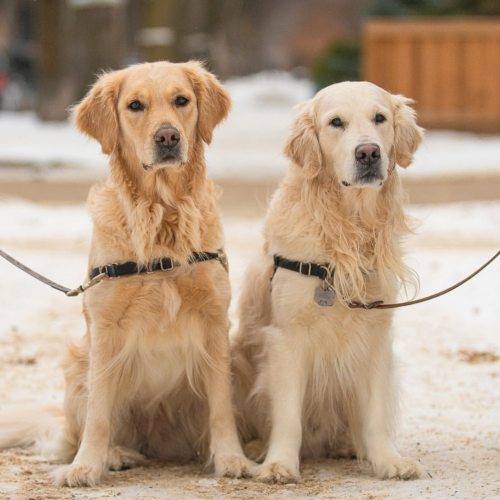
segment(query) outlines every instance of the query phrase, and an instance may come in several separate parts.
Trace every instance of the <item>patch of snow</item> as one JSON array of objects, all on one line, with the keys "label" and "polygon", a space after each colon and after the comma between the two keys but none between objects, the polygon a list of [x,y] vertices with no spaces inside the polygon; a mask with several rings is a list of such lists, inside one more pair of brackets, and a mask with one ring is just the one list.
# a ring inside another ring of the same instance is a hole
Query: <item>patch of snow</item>
[{"label": "patch of snow", "polygon": [[[233,99],[233,108],[227,120],[216,129],[213,142],[207,149],[208,172],[213,178],[250,179],[272,179],[281,177],[287,168],[288,162],[282,153],[285,140],[293,118],[295,105],[311,97],[314,93],[313,84],[307,79],[297,79],[286,73],[268,72],[230,80],[224,82]],[[64,177],[103,178],[107,171],[107,159],[96,142],[79,133],[71,121],[63,123],[45,123],[40,121],[31,113],[0,112],[0,163],[3,167],[12,163],[16,168],[0,171],[0,175],[33,175],[33,168],[23,169],[23,165],[35,166],[35,174],[54,179]],[[442,131],[427,131],[424,143],[416,154],[414,165],[403,172],[404,177],[425,177],[477,173],[500,173],[500,135],[489,136],[470,133]]]}]

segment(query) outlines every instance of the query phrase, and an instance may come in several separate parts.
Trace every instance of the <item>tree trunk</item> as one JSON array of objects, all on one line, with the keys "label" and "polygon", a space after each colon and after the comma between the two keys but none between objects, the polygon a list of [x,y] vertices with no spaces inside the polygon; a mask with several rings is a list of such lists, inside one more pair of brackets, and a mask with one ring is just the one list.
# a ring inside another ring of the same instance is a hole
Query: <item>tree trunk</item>
[{"label": "tree trunk", "polygon": [[38,7],[38,14],[40,29],[39,91],[37,102],[37,114],[43,120],[65,120],[68,115],[68,108],[76,101],[82,97],[99,72],[103,70],[118,69],[124,65],[126,48],[126,24],[124,3],[110,6],[90,6],[77,8],[66,0],[40,0]]}]

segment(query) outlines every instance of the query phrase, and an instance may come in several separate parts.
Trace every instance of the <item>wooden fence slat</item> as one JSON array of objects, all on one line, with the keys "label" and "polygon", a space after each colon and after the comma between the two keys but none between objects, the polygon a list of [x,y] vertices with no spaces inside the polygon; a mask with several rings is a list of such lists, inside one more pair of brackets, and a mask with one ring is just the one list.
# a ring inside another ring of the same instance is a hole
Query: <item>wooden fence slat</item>
[{"label": "wooden fence slat", "polygon": [[372,19],[365,25],[363,45],[363,78],[383,87],[390,92],[402,93],[415,99],[422,124],[430,128],[449,128],[481,131],[500,132],[500,17],[485,18],[435,19]]},{"label": "wooden fence slat", "polygon": [[395,65],[397,92],[409,96],[415,95],[415,79],[411,72],[412,66],[413,52],[414,44],[412,38],[400,38],[399,40],[395,40],[393,65]]},{"label": "wooden fence slat", "polygon": [[500,33],[499,36],[492,38],[491,42],[486,45],[483,56],[484,74],[484,108],[485,117],[493,122],[496,120],[499,127],[500,127],[500,46]]},{"label": "wooden fence slat", "polygon": [[461,94],[461,68],[460,53],[462,45],[460,39],[447,35],[439,42],[439,60],[440,76],[439,87],[435,90],[439,96],[437,110],[444,114],[451,115],[456,114],[458,109],[460,109],[463,98]]}]

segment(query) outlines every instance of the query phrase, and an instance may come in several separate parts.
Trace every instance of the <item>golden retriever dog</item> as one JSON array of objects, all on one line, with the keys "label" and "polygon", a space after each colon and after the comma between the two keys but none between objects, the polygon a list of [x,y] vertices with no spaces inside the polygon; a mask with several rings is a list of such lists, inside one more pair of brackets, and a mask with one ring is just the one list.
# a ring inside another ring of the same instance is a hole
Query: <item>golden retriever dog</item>
[{"label": "golden retriever dog", "polygon": [[[408,98],[391,94],[368,82],[344,82],[327,87],[300,107],[285,148],[292,166],[271,200],[265,223],[263,252],[248,269],[240,300],[240,326],[231,343],[240,429],[250,458],[266,458],[258,467],[256,477],[265,482],[287,482],[299,480],[299,457],[352,456],[367,460],[378,477],[407,479],[420,476],[419,464],[400,455],[392,441],[396,408],[390,310],[366,310],[349,308],[351,302],[395,301],[399,284],[412,282],[412,274],[402,261],[399,240],[410,231],[402,206],[403,196],[396,166],[407,167],[423,137]],[[319,277],[311,273],[314,268],[323,274]]]},{"label": "golden retriever dog", "polygon": [[205,176],[204,144],[210,144],[214,127],[225,118],[230,108],[230,98],[217,79],[197,62],[178,64],[160,62],[137,65],[102,75],[75,110],[78,129],[98,141],[110,159],[110,178],[90,191],[89,204],[94,226],[88,270],[114,263],[136,262],[144,268],[168,256],[179,265],[170,270],[103,280],[85,292],[83,306],[87,332],[81,344],[72,346],[65,362],[66,391],[63,417],[42,413],[29,416],[18,413],[0,417],[0,447],[27,445],[43,438],[59,420],[62,426],[55,456],[73,461],[56,472],[58,484],[70,486],[96,485],[108,469],[129,468],[146,457],[185,461],[202,456],[213,462],[216,475],[238,477],[248,474],[252,463],[244,457],[238,437],[232,405],[227,311],[230,299],[230,286],[225,266],[216,259],[199,262],[189,261],[193,252],[218,252],[223,246],[223,235],[217,207],[218,195],[212,181]]}]

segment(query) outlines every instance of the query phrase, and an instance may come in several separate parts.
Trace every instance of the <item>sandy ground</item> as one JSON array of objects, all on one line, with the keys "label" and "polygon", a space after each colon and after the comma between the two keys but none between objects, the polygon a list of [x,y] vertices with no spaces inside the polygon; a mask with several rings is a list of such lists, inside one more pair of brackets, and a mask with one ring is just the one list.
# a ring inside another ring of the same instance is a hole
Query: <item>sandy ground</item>
[{"label": "sandy ground", "polygon": [[[199,463],[183,465],[153,462],[132,470],[111,473],[98,488],[59,489],[52,485],[50,474],[54,466],[31,451],[16,449],[0,452],[0,499],[173,498],[303,498],[313,496],[328,498],[500,498],[500,405],[498,394],[500,376],[498,302],[500,287],[498,262],[465,288],[435,302],[398,311],[394,317],[395,350],[399,358],[402,404],[398,442],[401,453],[418,459],[430,475],[412,482],[379,481],[363,466],[352,460],[324,460],[303,462],[301,483],[281,486],[265,485],[248,480],[216,479]],[[30,401],[62,402],[64,387],[59,364],[66,342],[82,333],[84,328],[78,299],[69,299],[38,284],[2,263],[3,292],[0,309],[0,405]],[[420,274],[423,294],[440,289],[464,276],[500,247],[500,203],[480,203],[453,207],[411,207],[411,212],[423,221],[418,235],[410,239],[408,260]],[[50,275],[66,284],[77,283],[86,259],[88,234],[83,207],[50,207],[15,205],[5,201],[0,213],[8,213],[0,223],[5,229],[0,234],[0,246],[42,270],[58,261],[62,265]],[[224,211],[228,254],[230,258],[233,289],[237,295],[245,264],[258,246],[261,220],[248,214],[263,211],[259,203],[233,211],[229,202]],[[34,227],[40,226],[39,219],[51,217],[60,228],[55,237],[39,235],[50,232],[42,227],[35,236],[7,231],[7,218],[17,218]],[[68,220],[73,220],[81,229],[69,227]]]}]

